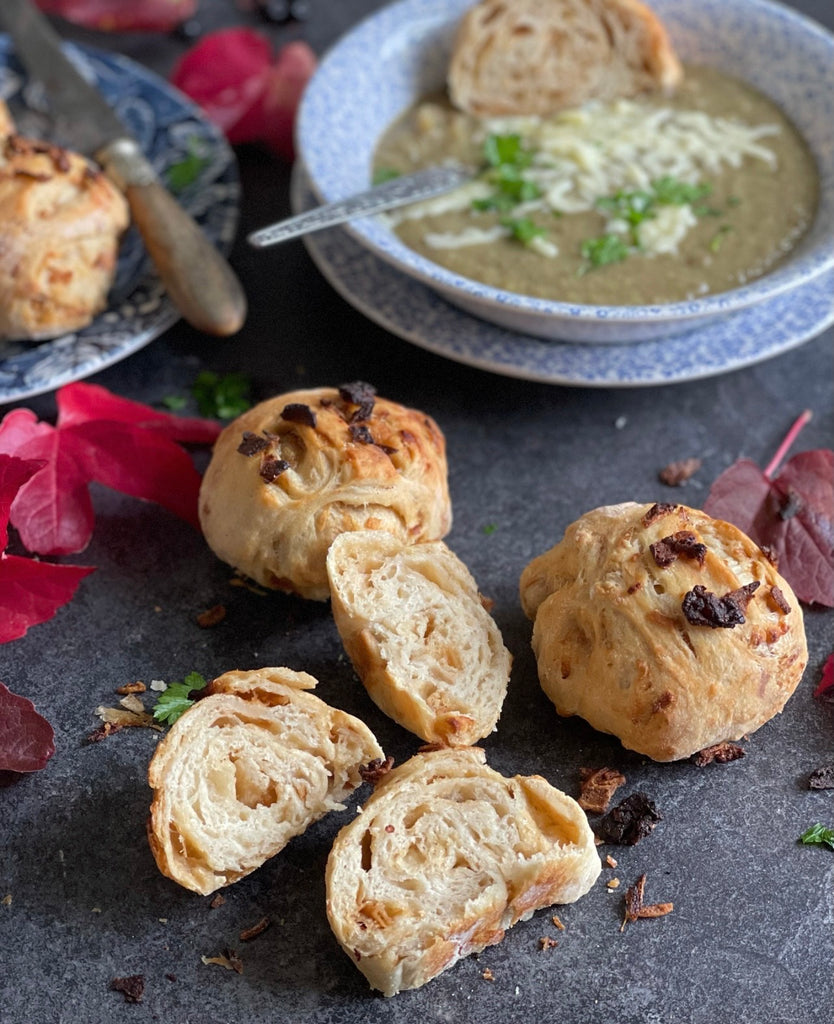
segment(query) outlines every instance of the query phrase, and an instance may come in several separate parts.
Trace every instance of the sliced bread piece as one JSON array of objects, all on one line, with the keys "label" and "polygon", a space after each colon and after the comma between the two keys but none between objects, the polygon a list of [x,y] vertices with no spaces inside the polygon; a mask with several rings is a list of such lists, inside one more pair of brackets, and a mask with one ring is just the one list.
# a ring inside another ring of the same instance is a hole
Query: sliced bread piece
[{"label": "sliced bread piece", "polygon": [[602,869],[592,832],[580,805],[538,776],[505,778],[486,765],[484,752],[478,748],[438,750],[419,754],[384,776],[358,816],[338,833],[327,862],[326,878],[328,919],[341,946],[374,988],[388,995],[421,986],[462,957],[501,941],[506,929],[545,906],[576,901],[590,889]]},{"label": "sliced bread piece", "polygon": [[149,782],[154,791],[148,830],[151,849],[162,873],[185,887],[204,895],[244,877],[282,849],[287,842],[329,811],[344,809],[343,801],[361,782],[359,767],[384,755],[374,736],[360,720],[331,707],[308,691],[317,685],[313,676],[283,668],[265,668],[254,671],[230,671],[209,684],[207,695],[196,702],[174,725],[159,745],[149,766]]},{"label": "sliced bread piece", "polygon": [[391,718],[426,741],[451,746],[467,746],[488,735],[495,727],[505,698],[512,659],[468,569],[442,541],[407,545],[383,530],[341,534],[331,545],[327,560],[333,615],[348,655],[372,699]]},{"label": "sliced bread piece", "polygon": [[476,116],[546,115],[582,104],[591,99],[610,100],[652,90],[672,90],[679,82],[683,73],[663,25],[648,7],[637,0],[483,0],[468,11],[459,27],[448,72],[450,98],[457,107]]}]

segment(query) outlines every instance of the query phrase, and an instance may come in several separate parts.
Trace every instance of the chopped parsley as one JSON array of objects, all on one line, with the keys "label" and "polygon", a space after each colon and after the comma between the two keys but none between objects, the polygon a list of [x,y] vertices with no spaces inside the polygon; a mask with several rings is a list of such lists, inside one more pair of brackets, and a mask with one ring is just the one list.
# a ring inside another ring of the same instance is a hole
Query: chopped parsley
[{"label": "chopped parsley", "polygon": [[189,152],[183,159],[173,164],[167,169],[166,176],[169,187],[174,191],[181,191],[196,181],[202,171],[210,162],[209,157],[200,155],[197,151],[196,139],[192,137],[189,141],[188,148]]},{"label": "chopped parsley", "polygon": [[165,722],[171,726],[195,701],[190,695],[194,691],[203,689],[207,684],[207,680],[197,672],[190,672],[182,682],[172,682],[160,695],[153,709],[153,716],[155,720]]},{"label": "chopped parsley", "polygon": [[588,239],[582,242],[581,254],[586,263],[584,267],[580,269],[580,273],[584,273],[587,269],[598,268],[613,263],[623,261],[629,254],[629,248],[623,239],[615,234],[607,234],[599,237]]},{"label": "chopped parsley", "polygon": [[489,523],[482,526],[482,531],[485,535],[489,536],[496,532],[498,528],[496,523]]},{"label": "chopped parsley", "polygon": [[690,184],[679,180],[671,176],[665,176],[652,182],[652,188],[654,195],[654,201],[661,205],[678,205],[693,204],[708,197],[712,190],[710,184]]},{"label": "chopped parsley", "polygon": [[830,828],[818,823],[805,830],[799,838],[800,842],[807,845],[827,845],[834,850],[834,828]]},{"label": "chopped parsley", "polygon": [[213,371],[203,371],[198,376],[192,388],[192,393],[197,402],[200,415],[222,419],[233,419],[245,411],[250,407],[250,385],[248,379],[241,373],[231,373],[221,377]]},{"label": "chopped parsley", "polygon": [[376,186],[384,183],[390,180],[400,177],[401,172],[391,167],[380,166],[373,171],[372,180],[372,184]]},{"label": "chopped parsley", "polygon": [[541,237],[546,234],[545,229],[538,226],[529,218],[506,218],[501,221],[502,226],[509,229],[513,237],[525,245],[529,245],[532,240],[537,237]]},{"label": "chopped parsley", "polygon": [[522,171],[530,165],[534,154],[524,147],[520,135],[489,135],[484,144],[484,155],[488,168],[484,178],[490,184],[496,187],[496,192],[485,198],[473,200],[472,208],[478,211],[490,211],[506,212],[520,203],[527,202],[540,198],[542,191],[537,183],[524,177]]},{"label": "chopped parsley", "polygon": [[490,134],[485,141],[483,149],[484,157],[488,165],[499,168],[503,165],[512,165],[520,169],[524,168],[530,165],[534,154],[525,148],[519,134],[498,135]]},{"label": "chopped parsley", "polygon": [[720,226],[709,242],[709,249],[711,253],[718,253],[727,235],[733,230],[732,226],[728,224]]}]

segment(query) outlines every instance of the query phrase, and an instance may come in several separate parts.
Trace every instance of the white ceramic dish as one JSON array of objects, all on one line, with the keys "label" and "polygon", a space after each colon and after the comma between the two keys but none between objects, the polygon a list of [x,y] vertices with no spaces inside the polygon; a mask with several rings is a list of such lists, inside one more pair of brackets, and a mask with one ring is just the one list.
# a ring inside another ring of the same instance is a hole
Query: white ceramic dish
[{"label": "white ceramic dish", "polygon": [[[815,224],[785,264],[754,282],[728,292],[685,302],[653,306],[593,306],[555,302],[503,291],[457,275],[413,252],[377,219],[356,220],[349,228],[356,240],[403,272],[423,282],[466,311],[512,330],[547,338],[600,344],[642,341],[693,329],[707,322],[799,288],[834,266],[834,37],[817,24],[770,0],[652,0],[652,7],[668,26],[675,47],[686,62],[714,66],[744,79],[776,101],[792,119],[809,144],[817,162],[821,181],[821,201]],[[455,25],[472,0],[400,0],[361,22],[329,51],[307,88],[297,121],[297,144],[320,202],[341,200],[368,186],[373,150],[383,130],[418,97],[443,86]]]}]

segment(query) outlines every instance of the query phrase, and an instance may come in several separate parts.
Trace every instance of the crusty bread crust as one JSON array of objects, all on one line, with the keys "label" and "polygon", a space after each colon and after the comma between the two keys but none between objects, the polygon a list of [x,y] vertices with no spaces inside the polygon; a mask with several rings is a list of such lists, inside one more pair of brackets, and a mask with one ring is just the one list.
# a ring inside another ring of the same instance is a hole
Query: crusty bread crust
[{"label": "crusty bread crust", "polygon": [[283,849],[287,842],[329,811],[344,809],[343,800],[361,783],[360,767],[384,755],[374,736],[360,720],[331,707],[307,691],[316,686],[314,677],[284,668],[265,668],[254,671],[230,671],[209,684],[208,695],[198,700],[174,725],[156,749],[147,774],[154,793],[148,826],[150,847],[162,873],[190,890],[206,895],[243,877]]},{"label": "crusty bread crust", "polygon": [[546,115],[592,100],[610,100],[656,89],[673,90],[682,77],[682,70],[663,25],[648,7],[637,0],[482,0],[465,14],[458,29],[447,78],[451,100],[458,108],[477,116]]},{"label": "crusty bread crust", "polygon": [[[626,747],[663,762],[684,758],[718,742],[736,740],[756,730],[781,709],[798,684],[808,659],[801,607],[791,589],[758,547],[737,528],[684,505],[661,506],[661,514],[652,516],[652,506],[628,503],[594,509],[568,527],[562,540],[523,569],[520,586],[525,613],[534,620],[533,642],[541,685],[560,715],[579,715],[597,729],[617,736]],[[720,597],[756,580],[759,584],[743,611],[745,621],[731,628],[694,624],[683,613],[683,598],[698,585]],[[705,545],[704,561],[681,555],[664,567],[649,547],[680,532],[691,533],[695,543]]]},{"label": "crusty bread crust", "polygon": [[494,731],[506,693],[512,660],[496,624],[484,606],[476,584],[467,568],[442,541],[407,546],[383,530],[340,535],[331,546],[327,560],[334,618],[346,650],[358,674],[375,703],[395,721],[428,742],[454,746],[468,746]]},{"label": "crusty bread crust", "polygon": [[505,778],[486,765],[484,752],[477,748],[460,748],[421,753],[385,775],[356,817],[338,833],[327,862],[326,879],[328,920],[340,945],[373,986],[388,996],[421,986],[462,957],[502,940],[505,930],[543,906],[574,902],[591,888],[601,871],[600,861],[586,816],[576,802],[538,776]]},{"label": "crusty bread crust", "polygon": [[0,140],[0,338],[43,340],[87,325],[105,306],[115,272],[120,238],[129,221],[126,199],[103,173],[81,156],[58,147],[12,134]]},{"label": "crusty bread crust", "polygon": [[[200,491],[200,521],[208,544],[220,558],[266,587],[290,591],[308,598],[327,600],[329,593],[325,560],[330,543],[342,532],[383,528],[408,544],[444,537],[451,525],[445,441],[437,425],[425,414],[377,396],[369,415],[360,419],[361,408],[343,399],[336,388],[318,388],[285,393],[255,406],[225,428],[218,439]],[[315,424],[282,416],[287,406],[305,406],[313,416]],[[239,450],[246,434],[265,446],[248,456]],[[285,462],[286,468],[270,480],[270,464]]]}]

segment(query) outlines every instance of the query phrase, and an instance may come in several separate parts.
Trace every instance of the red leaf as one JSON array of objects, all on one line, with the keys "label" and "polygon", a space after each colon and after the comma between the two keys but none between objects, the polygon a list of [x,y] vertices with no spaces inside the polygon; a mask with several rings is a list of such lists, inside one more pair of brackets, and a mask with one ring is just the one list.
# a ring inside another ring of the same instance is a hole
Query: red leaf
[{"label": "red leaf", "polygon": [[36,711],[32,702],[12,692],[0,681],[0,771],[32,772],[42,769],[55,752],[53,730],[49,722]]},{"label": "red leaf", "polygon": [[0,644],[22,637],[31,626],[44,622],[53,617],[57,610],[71,599],[81,579],[93,571],[93,567],[57,565],[16,556],[0,555]]},{"label": "red leaf", "polygon": [[2,453],[0,457],[0,551],[4,550],[8,541],[8,533],[7,529],[11,506],[20,489],[44,464],[41,460],[25,460],[18,457]]},{"label": "red leaf", "polygon": [[78,382],[61,388],[57,394],[58,416],[57,424],[59,428],[96,420],[106,420],[126,423],[159,433],[175,441],[198,444],[212,444],[222,428],[214,420],[180,417],[116,395],[101,386]]},{"label": "red leaf", "polygon": [[183,21],[193,16],[197,7],[197,0],[37,0],[38,6],[47,13],[60,16],[76,24],[102,31],[131,31],[142,30],[163,32],[172,30]]},{"label": "red leaf", "polygon": [[826,696],[827,697],[834,697],[834,654],[830,654],[823,667],[821,679],[813,694],[815,698]]}]

